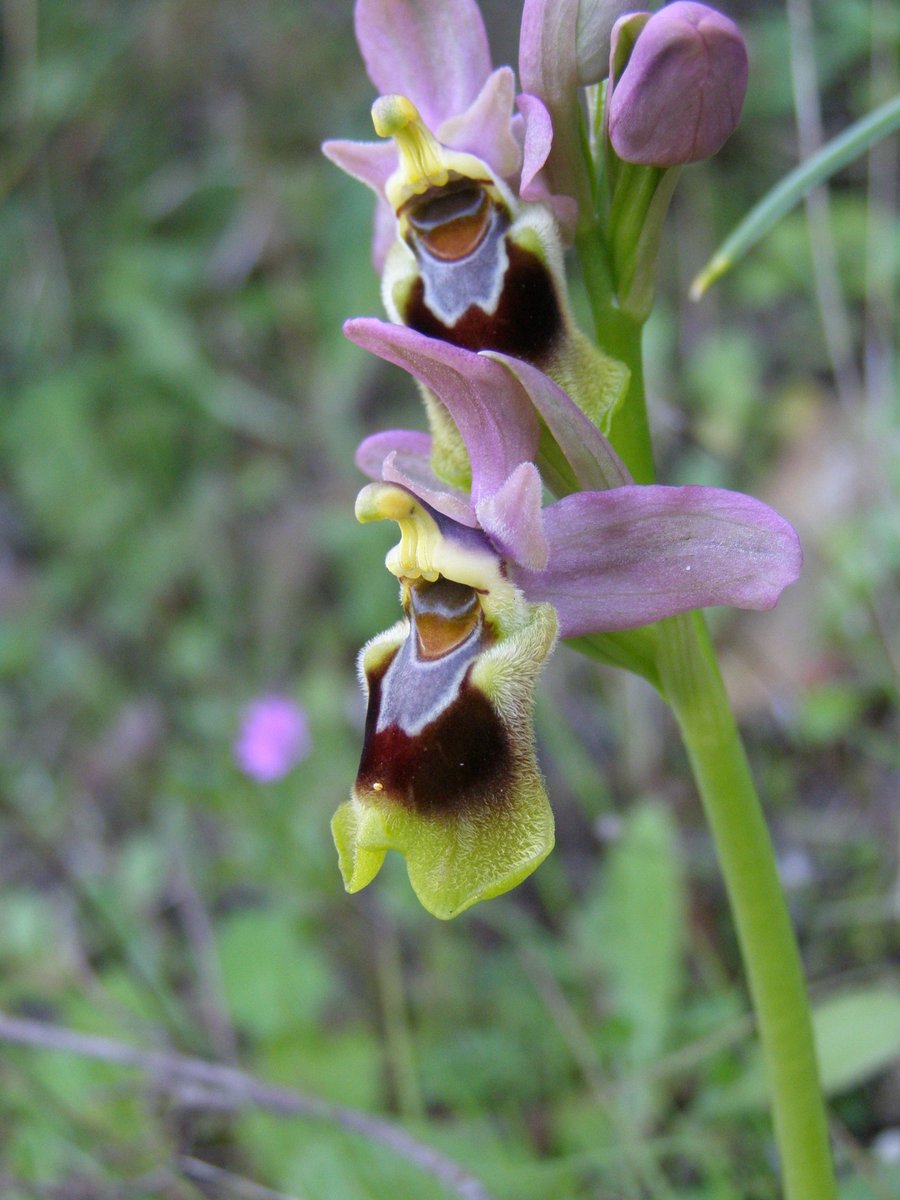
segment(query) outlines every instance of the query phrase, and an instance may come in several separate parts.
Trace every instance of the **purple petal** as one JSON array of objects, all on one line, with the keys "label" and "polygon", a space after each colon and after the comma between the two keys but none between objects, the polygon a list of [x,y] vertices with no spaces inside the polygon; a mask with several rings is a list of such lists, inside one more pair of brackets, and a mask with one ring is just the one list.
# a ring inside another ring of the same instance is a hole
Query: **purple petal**
[{"label": "purple petal", "polygon": [[452,487],[435,475],[429,463],[416,456],[395,452],[388,456],[383,465],[383,480],[402,486],[429,505],[436,511],[469,528],[478,528],[479,522],[466,494]]},{"label": "purple petal", "polygon": [[616,153],[625,161],[641,164],[668,166],[699,161],[716,153],[738,125],[747,85],[748,65],[745,43],[737,26],[720,12],[689,0],[678,0],[651,16],[639,34],[622,76],[615,81],[609,107],[609,136]]},{"label": "purple petal", "polygon": [[397,152],[393,142],[365,142],[335,139],[323,143],[322,150],[326,157],[347,173],[368,186],[383,199],[386,181],[397,166]]},{"label": "purple petal", "polygon": [[419,431],[393,430],[379,433],[364,439],[356,451],[355,460],[359,469],[372,480],[398,483],[437,511],[468,527],[477,528],[478,522],[467,495],[452,487],[435,475],[430,464],[432,440],[430,436]]},{"label": "purple petal", "polygon": [[544,528],[550,547],[550,561],[545,571],[528,571],[510,564],[510,578],[524,589],[529,601],[550,601],[558,610],[561,637],[629,629],[693,608],[717,605],[762,609],[773,607],[783,589],[798,577],[803,557],[796,533],[788,522],[763,503],[740,493],[705,487],[630,486],[603,492],[584,492],[564,498],[544,511]]},{"label": "purple petal", "polygon": [[543,167],[549,154],[553,137],[552,120],[546,107],[538,97],[522,93],[517,100],[518,107],[524,119],[524,132],[523,159],[520,186],[520,196],[527,201],[544,198],[532,195],[529,190],[534,186],[535,177]]},{"label": "purple petal", "polygon": [[473,103],[463,112],[444,121],[436,132],[439,140],[449,148],[474,154],[484,160],[500,178],[511,179],[518,175],[521,163],[522,150],[512,131],[512,123],[515,94],[515,82],[512,70],[508,67],[500,67],[490,75]]},{"label": "purple petal", "polygon": [[382,273],[387,255],[392,245],[397,239],[397,226],[395,213],[386,200],[380,198],[376,204],[373,222],[373,234],[372,255],[373,263],[379,275]]},{"label": "purple petal", "polygon": [[549,550],[542,523],[542,482],[536,467],[531,462],[522,462],[497,491],[479,502],[476,510],[479,523],[504,557],[532,569],[541,569],[547,566]]},{"label": "purple petal", "polygon": [[490,353],[489,356],[512,373],[522,386],[573,469],[577,481],[582,489],[594,491],[620,487],[633,481],[627,469],[609,442],[561,388],[534,366],[500,353]]},{"label": "purple petal", "polygon": [[590,190],[581,142],[576,49],[579,0],[525,0],[520,35],[519,75],[523,92],[539,97],[544,103],[552,118],[554,137],[545,170],[550,191],[572,196],[587,215],[590,210]]},{"label": "purple petal", "polygon": [[402,93],[415,104],[426,124],[435,131],[445,119],[462,112],[474,101],[491,70],[490,55],[486,32],[477,3],[472,0],[357,0],[355,11],[356,35],[370,79],[381,94]]},{"label": "purple petal", "polygon": [[523,160],[519,190],[520,197],[525,201],[543,203],[550,207],[566,238],[573,238],[577,223],[578,209],[577,204],[571,196],[551,194],[543,171],[552,143],[553,132],[551,119],[546,107],[538,97],[522,93],[516,100],[523,120]]},{"label": "purple petal", "polygon": [[497,491],[520,463],[532,461],[536,455],[539,433],[536,415],[524,392],[512,375],[491,359],[425,336],[411,329],[371,319],[362,318],[348,321],[343,328],[351,341],[410,372],[445,404],[465,443],[472,467],[472,504]]},{"label": "purple petal", "polygon": [[429,461],[431,450],[431,436],[419,431],[401,430],[389,430],[377,433],[366,438],[360,443],[355,455],[355,462],[359,470],[373,480],[379,481],[383,478],[382,471],[383,465],[388,456],[395,452]]}]

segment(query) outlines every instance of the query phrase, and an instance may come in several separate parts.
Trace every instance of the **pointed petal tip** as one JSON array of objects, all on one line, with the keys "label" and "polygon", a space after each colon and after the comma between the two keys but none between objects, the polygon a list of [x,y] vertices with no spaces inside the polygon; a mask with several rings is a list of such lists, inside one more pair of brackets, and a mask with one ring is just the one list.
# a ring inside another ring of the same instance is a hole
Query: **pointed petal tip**
[{"label": "pointed petal tip", "polygon": [[346,139],[330,139],[321,144],[322,153],[335,165],[346,173],[369,187],[383,198],[385,186],[396,165],[397,155],[392,143],[357,141]]}]

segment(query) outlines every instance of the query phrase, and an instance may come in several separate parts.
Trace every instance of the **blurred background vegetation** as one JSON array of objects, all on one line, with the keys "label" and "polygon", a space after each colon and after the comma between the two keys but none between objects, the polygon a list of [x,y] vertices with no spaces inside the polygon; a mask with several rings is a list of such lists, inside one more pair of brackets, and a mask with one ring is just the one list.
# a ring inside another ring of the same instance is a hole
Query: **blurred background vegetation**
[{"label": "blurred background vegetation", "polygon": [[[357,61],[349,0],[4,0],[0,187],[0,1009],[141,1047],[237,1063],[262,1079],[394,1119],[477,1174],[498,1200],[775,1200],[773,1150],[739,960],[712,851],[671,720],[645,684],[558,651],[537,705],[540,749],[558,819],[558,850],[525,887],[443,926],[416,906],[399,859],[360,897],[344,896],[327,823],[354,778],[364,710],[353,667],[357,647],[396,618],[395,586],[381,564],[392,534],[354,523],[354,444],[372,430],[422,421],[410,381],[342,340],[342,318],[381,312],[368,248],[372,199],[319,157],[324,136],[366,136],[371,89]],[[686,301],[688,283],[735,221],[798,160],[798,144],[816,145],[817,87],[827,137],[897,90],[897,28],[893,0],[820,0],[807,30],[810,0],[732,0],[752,52],[744,125],[714,162],[686,170],[670,220],[659,306],[648,331],[651,392],[663,479],[733,485],[766,498],[799,526],[807,553],[804,576],[772,614],[711,614],[770,820],[815,999],[844,1200],[886,1200],[900,1189],[900,1001],[890,963],[897,908],[898,462],[891,329],[897,258],[897,143],[885,143],[834,180],[830,199],[796,211],[698,306]],[[328,1122],[289,1117],[78,1055],[0,1043],[0,1194],[14,1198],[292,1197],[296,1200],[412,1199],[454,1195],[398,1153]],[[239,774],[231,749],[245,703],[272,689],[295,697],[309,712],[314,750],[283,782],[263,786]],[[519,4],[485,3],[496,60],[514,62]]]}]

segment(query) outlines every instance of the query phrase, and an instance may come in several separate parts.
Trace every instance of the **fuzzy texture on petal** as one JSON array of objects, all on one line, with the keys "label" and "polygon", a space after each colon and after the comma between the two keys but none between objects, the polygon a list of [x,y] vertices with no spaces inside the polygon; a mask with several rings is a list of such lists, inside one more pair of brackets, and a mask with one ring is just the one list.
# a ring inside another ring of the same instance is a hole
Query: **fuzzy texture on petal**
[{"label": "fuzzy texture on petal", "polygon": [[357,0],[355,11],[356,35],[370,79],[382,95],[400,93],[410,98],[429,127],[435,129],[449,116],[462,112],[474,101],[491,71],[490,53],[484,24],[476,0]]},{"label": "fuzzy texture on petal", "polygon": [[331,825],[347,890],[354,893],[372,880],[390,848],[405,855],[411,885],[425,908],[439,919],[450,919],[473,904],[505,892],[530,874],[553,848],[553,819],[535,756],[531,716],[533,691],[537,676],[555,641],[556,619],[551,606],[523,607],[516,626],[456,671],[451,664],[417,662],[411,627],[405,621],[371,641],[360,656],[361,674],[369,696],[366,742],[353,797],[337,811]]},{"label": "fuzzy texture on petal", "polygon": [[[651,16],[639,34],[625,69],[614,81],[609,106],[609,137],[618,156],[626,162],[669,167],[706,159],[717,152],[738,125],[747,88],[748,66],[746,47],[740,31],[731,20],[715,10],[689,0],[677,0]],[[616,60],[616,23],[613,35],[612,61]]]},{"label": "fuzzy texture on petal", "polygon": [[717,605],[756,609],[772,608],[784,588],[797,579],[803,560],[797,533],[787,521],[762,502],[739,493],[697,486],[671,487],[655,486],[627,486],[604,492],[585,492],[566,497],[544,511],[544,528],[550,548],[549,564],[542,572],[510,566],[509,578],[524,591],[529,601],[549,600],[558,610],[561,637],[575,637],[595,632],[631,629],[693,608]]}]

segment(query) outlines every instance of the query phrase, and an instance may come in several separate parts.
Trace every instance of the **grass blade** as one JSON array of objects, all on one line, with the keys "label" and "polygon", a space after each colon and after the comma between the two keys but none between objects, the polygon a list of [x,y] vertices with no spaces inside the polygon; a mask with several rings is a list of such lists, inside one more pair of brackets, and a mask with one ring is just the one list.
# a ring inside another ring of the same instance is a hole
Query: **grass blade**
[{"label": "grass blade", "polygon": [[855,123],[790,172],[756,204],[726,239],[692,283],[689,295],[696,302],[719,279],[796,204],[814,188],[864,152],[871,146],[900,127],[900,93]]}]

